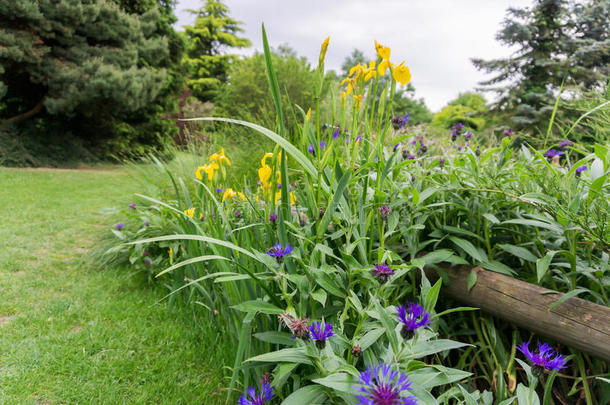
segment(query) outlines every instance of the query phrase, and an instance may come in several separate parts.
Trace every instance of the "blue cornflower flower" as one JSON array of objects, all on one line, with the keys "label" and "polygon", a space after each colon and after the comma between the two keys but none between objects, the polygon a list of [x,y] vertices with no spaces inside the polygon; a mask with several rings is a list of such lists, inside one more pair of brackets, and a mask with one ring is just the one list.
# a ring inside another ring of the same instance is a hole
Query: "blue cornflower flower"
[{"label": "blue cornflower flower", "polygon": [[256,395],[255,387],[249,387],[247,391],[243,393],[238,402],[238,405],[262,405],[269,401],[273,398],[275,394],[273,389],[268,382],[261,382],[261,391],[259,395]]},{"label": "blue cornflower flower", "polygon": [[545,343],[538,343],[538,350],[530,351],[529,346],[529,342],[524,342],[517,346],[517,348],[520,352],[524,354],[531,363],[533,363],[532,374],[537,377],[542,374],[543,369],[552,370],[558,370],[566,368],[566,362],[561,354],[556,354],[549,345]]},{"label": "blue cornflower flower", "polygon": [[382,284],[389,280],[389,279],[394,273],[394,271],[386,264],[378,264],[374,266],[373,274],[378,280],[381,284]]},{"label": "blue cornflower flower", "polygon": [[[308,147],[308,152],[311,154],[315,155],[316,150],[313,144],[309,144]],[[326,144],[324,141],[320,141],[319,146],[321,152],[325,148]]]},{"label": "blue cornflower flower", "polygon": [[121,223],[116,224],[115,226],[117,230],[121,230],[125,225],[125,224],[121,222]]},{"label": "blue cornflower flower", "polygon": [[310,339],[315,342],[316,345],[320,350],[324,348],[326,344],[326,340],[333,336],[334,334],[332,330],[332,324],[328,324],[317,321],[313,323],[313,324],[309,326],[310,335]]},{"label": "blue cornflower flower", "polygon": [[136,209],[136,205],[137,204],[133,203],[129,205],[129,209],[134,209],[134,210]]},{"label": "blue cornflower flower", "polygon": [[341,135],[341,130],[340,126],[336,126],[332,134],[332,138],[334,139],[338,139]]},{"label": "blue cornflower flower", "polygon": [[468,140],[472,138],[473,137],[473,133],[469,130],[464,134],[464,138]]},{"label": "blue cornflower flower", "polygon": [[548,158],[552,158],[558,156],[560,156],[564,154],[565,153],[561,151],[557,151],[554,149],[548,149],[544,154],[544,156]]},{"label": "blue cornflower flower", "polygon": [[362,141],[362,137],[360,135],[355,138],[355,142],[359,142]]},{"label": "blue cornflower flower", "polygon": [[272,222],[270,223],[275,224],[277,220],[277,214],[273,213],[269,215],[269,222]]},{"label": "blue cornflower flower", "polygon": [[398,143],[393,146],[393,150],[395,153],[398,148],[400,144]]},{"label": "blue cornflower flower", "polygon": [[575,170],[575,172],[577,176],[581,175],[581,173],[589,169],[586,167],[588,166],[584,165],[579,167]]},{"label": "blue cornflower flower", "polygon": [[378,366],[368,366],[366,370],[360,373],[360,386],[355,387],[360,394],[355,397],[360,401],[358,405],[416,405],[417,401],[415,397],[410,395],[406,397],[403,393],[409,390],[411,383],[405,374],[392,370],[389,365],[384,364],[380,362]]},{"label": "blue cornflower flower", "polygon": [[289,244],[283,245],[279,243],[273,245],[266,254],[268,255],[276,258],[277,261],[281,261],[284,255],[285,256],[291,254],[293,251],[293,247]]},{"label": "blue cornflower flower", "polygon": [[397,316],[397,320],[403,324],[401,335],[406,339],[413,337],[417,329],[421,327],[428,326],[431,322],[429,313],[420,305],[416,303],[408,303],[405,305],[396,306],[398,312]]},{"label": "blue cornflower flower", "polygon": [[560,142],[559,145],[560,148],[564,148],[572,145],[572,142],[568,140],[567,140]]}]

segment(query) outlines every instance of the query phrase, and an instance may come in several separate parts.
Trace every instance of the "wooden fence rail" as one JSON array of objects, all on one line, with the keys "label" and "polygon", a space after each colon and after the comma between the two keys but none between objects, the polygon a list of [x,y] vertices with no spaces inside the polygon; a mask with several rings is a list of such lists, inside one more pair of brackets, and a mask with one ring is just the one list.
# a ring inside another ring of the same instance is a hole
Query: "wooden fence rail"
[{"label": "wooden fence rail", "polygon": [[[577,298],[569,298],[564,302],[549,311],[549,306],[562,297],[561,293],[477,267],[457,266],[459,267],[441,267],[448,274],[450,282],[442,287],[441,294],[446,294],[454,298],[524,328],[610,362],[610,308]],[[467,290],[467,277],[472,269],[477,273],[477,282],[471,290]],[[436,270],[428,267],[425,271],[428,278],[435,280],[439,277]]]}]

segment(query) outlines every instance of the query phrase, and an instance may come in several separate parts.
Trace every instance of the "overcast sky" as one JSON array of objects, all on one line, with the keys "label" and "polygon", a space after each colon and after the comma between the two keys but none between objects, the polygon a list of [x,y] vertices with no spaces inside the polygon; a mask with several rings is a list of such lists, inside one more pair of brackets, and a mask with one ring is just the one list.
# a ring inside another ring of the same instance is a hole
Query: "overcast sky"
[{"label": "overcast sky", "polygon": [[[262,50],[261,25],[264,21],[271,47],[287,44],[294,48],[298,54],[307,57],[313,64],[317,62],[321,41],[330,35],[330,46],[327,54],[326,67],[340,72],[340,66],[347,55],[355,48],[362,49],[369,58],[374,57],[374,39],[391,48],[391,60],[396,63],[405,60],[411,71],[417,97],[423,97],[431,109],[438,110],[461,92],[471,90],[486,76],[475,69],[470,61],[470,57],[495,58],[510,55],[511,51],[494,40],[508,7],[522,7],[531,5],[533,0],[316,0],[304,1],[282,0],[225,0],[232,17],[244,22],[245,36],[251,40],[253,45],[246,53]],[[193,23],[194,17],[185,10],[201,7],[205,0],[178,0],[176,11],[178,18],[177,28]]]}]

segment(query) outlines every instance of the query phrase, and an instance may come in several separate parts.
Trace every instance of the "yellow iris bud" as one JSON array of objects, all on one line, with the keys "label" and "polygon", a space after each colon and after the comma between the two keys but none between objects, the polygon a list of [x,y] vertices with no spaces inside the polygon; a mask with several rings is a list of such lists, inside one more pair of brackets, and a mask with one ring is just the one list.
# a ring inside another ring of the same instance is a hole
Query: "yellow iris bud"
[{"label": "yellow iris bud", "polygon": [[321,50],[319,56],[319,64],[322,65],[324,61],[325,57],[329,44],[329,37],[327,37],[323,42],[321,45]]}]

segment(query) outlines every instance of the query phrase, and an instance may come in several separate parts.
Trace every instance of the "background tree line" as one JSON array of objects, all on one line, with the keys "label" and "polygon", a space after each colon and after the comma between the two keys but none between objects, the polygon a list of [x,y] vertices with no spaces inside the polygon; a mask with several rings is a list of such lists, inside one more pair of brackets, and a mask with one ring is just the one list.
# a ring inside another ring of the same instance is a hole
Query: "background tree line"
[{"label": "background tree line", "polygon": [[[162,153],[171,142],[185,142],[185,125],[176,123],[175,118],[205,114],[235,116],[269,126],[275,123],[274,109],[269,98],[262,54],[236,57],[236,49],[250,47],[250,41],[242,36],[242,24],[231,17],[229,9],[220,0],[206,0],[194,13],[196,21],[181,32],[175,30],[174,0],[0,0],[0,164],[52,164],[72,159],[98,159],[134,157],[155,150]],[[412,124],[431,123],[432,127],[446,129],[460,121],[477,132],[507,126],[535,137],[547,123],[555,100],[563,83],[569,111],[576,117],[585,106],[607,98],[610,55],[610,0],[592,0],[572,2],[561,0],[535,0],[530,8],[510,9],[496,39],[517,50],[509,57],[495,60],[473,59],[476,67],[493,75],[479,90],[496,92],[499,96],[491,104],[479,93],[463,93],[434,116],[411,87],[397,93],[393,104],[396,115],[410,114]],[[305,110],[313,104],[312,83],[316,80],[309,62],[287,46],[281,46],[273,53],[285,103],[291,109],[289,125],[299,125],[296,104]],[[349,67],[368,60],[361,51],[355,50],[346,57],[341,73],[328,71],[326,87],[327,100]]]}]

